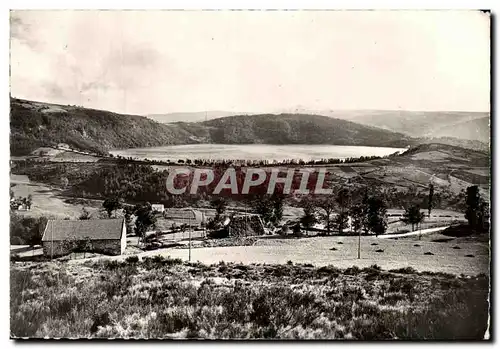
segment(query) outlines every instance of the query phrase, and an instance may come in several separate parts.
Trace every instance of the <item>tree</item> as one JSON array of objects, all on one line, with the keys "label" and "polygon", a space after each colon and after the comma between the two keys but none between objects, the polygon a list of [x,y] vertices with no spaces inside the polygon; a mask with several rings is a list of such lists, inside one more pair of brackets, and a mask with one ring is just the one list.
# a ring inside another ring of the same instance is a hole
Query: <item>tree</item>
[{"label": "tree", "polygon": [[83,209],[82,207],[82,212],[80,216],[79,215],[79,220],[89,220],[91,219],[91,215],[89,211],[84,207]]},{"label": "tree", "polygon": [[134,214],[134,207],[132,206],[128,206],[128,205],[124,207],[124,216],[127,233],[127,235],[129,235],[133,234],[134,230],[134,227],[132,223],[132,218]]},{"label": "tree", "polygon": [[284,199],[283,195],[277,194],[273,194],[271,198],[272,199],[273,207],[273,213],[272,222],[276,225],[280,223],[283,217],[283,213]]},{"label": "tree", "polygon": [[339,190],[335,199],[339,209],[339,213],[335,219],[335,225],[337,226],[339,234],[342,234],[345,228],[348,223],[348,212],[350,205],[350,200],[351,198],[349,190],[345,188],[341,188],[343,189]]},{"label": "tree", "polygon": [[372,196],[367,199],[367,227],[377,236],[385,233],[387,226],[386,218],[386,214],[387,210],[385,202],[380,198]]},{"label": "tree", "polygon": [[335,227],[339,233],[340,234],[342,234],[345,228],[348,224],[348,221],[349,217],[347,212],[339,212],[335,217],[333,221]]},{"label": "tree", "polygon": [[308,234],[309,229],[317,223],[316,210],[316,208],[311,200],[303,199],[301,203],[301,205],[304,211],[304,215],[301,217],[300,222],[305,228],[306,230],[306,234]]},{"label": "tree", "polygon": [[26,199],[26,200],[25,204],[27,209],[30,210],[32,205],[33,199],[32,200],[32,196],[30,193]]},{"label": "tree", "polygon": [[480,197],[478,185],[474,185],[467,188],[466,193],[466,206],[465,217],[468,221],[469,226],[473,229],[478,232],[484,231],[488,229],[488,214],[489,208],[487,203]]},{"label": "tree", "polygon": [[269,224],[269,223],[276,224],[280,222],[283,217],[283,197],[280,195],[256,194],[250,201],[250,205],[252,206],[253,210],[259,214],[264,223]]},{"label": "tree", "polygon": [[212,207],[216,210],[216,215],[217,217],[221,215],[225,212],[227,206],[227,202],[225,199],[221,197],[217,197],[217,198],[211,200],[210,203]]},{"label": "tree", "polygon": [[11,213],[10,220],[10,238],[11,244],[15,244],[28,245],[31,247],[41,244],[41,239],[47,223],[47,218],[45,217],[33,218],[35,217],[23,217],[18,215],[14,213]]},{"label": "tree", "polygon": [[317,201],[316,205],[319,209],[323,210],[321,217],[322,221],[326,223],[325,224],[327,230],[327,234],[330,235],[331,229],[331,216],[336,208],[336,202],[335,198],[331,195],[325,195],[325,196],[321,198]]},{"label": "tree", "polygon": [[365,213],[364,207],[360,204],[356,205],[354,205],[350,208],[349,213],[351,217],[351,229],[356,233],[357,233],[366,225],[366,221],[364,213]]},{"label": "tree", "polygon": [[431,182],[429,185],[428,203],[428,217],[430,217],[433,206],[434,187],[434,186]]},{"label": "tree", "polygon": [[148,229],[155,226],[156,222],[156,218],[152,211],[151,203],[147,203],[141,206],[137,206],[135,212],[136,218],[135,225],[135,229],[136,235],[140,237],[142,242],[145,243],[145,235]]},{"label": "tree", "polygon": [[103,207],[106,211],[109,217],[110,218],[111,218],[113,211],[120,209],[122,206],[122,200],[118,198],[114,198],[110,199],[107,199],[104,201],[102,205]]},{"label": "tree", "polygon": [[418,205],[411,205],[406,208],[405,209],[405,214],[404,212],[403,217],[401,220],[406,224],[411,224],[412,228],[412,231],[416,230],[415,229],[415,225],[417,225],[417,227],[424,219],[425,214],[420,211],[420,206]]}]

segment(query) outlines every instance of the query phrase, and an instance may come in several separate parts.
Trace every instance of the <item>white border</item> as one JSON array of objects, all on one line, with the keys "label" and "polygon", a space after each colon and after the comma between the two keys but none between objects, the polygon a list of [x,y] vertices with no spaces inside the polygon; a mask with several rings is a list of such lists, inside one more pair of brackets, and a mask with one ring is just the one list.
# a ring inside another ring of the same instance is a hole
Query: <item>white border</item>
[{"label": "white border", "polygon": [[[189,9],[193,10],[202,9],[491,9],[494,15],[499,13],[500,2],[491,0],[478,0],[474,1],[458,0],[445,1],[427,0],[398,1],[384,0],[373,1],[353,0],[305,0],[301,1],[295,0],[282,1],[278,0],[228,1],[221,0],[203,1],[198,0],[156,1],[143,0],[139,1],[130,1],[126,0],[111,2],[112,1],[94,0],[65,2],[61,1],[25,1],[6,1],[1,4],[6,7],[2,13],[0,27],[2,42],[4,48],[0,56],[2,60],[1,64],[2,84],[3,92],[0,99],[2,113],[0,119],[1,124],[0,130],[3,134],[0,138],[1,145],[0,150],[1,162],[0,180],[3,184],[1,191],[5,199],[0,201],[0,221],[3,227],[2,234],[4,252],[0,278],[5,285],[9,279],[9,208],[7,202],[7,186],[9,179],[9,76],[8,68],[9,58],[9,18],[8,9],[166,9]],[[6,285],[0,289],[2,302],[0,310],[1,318],[1,347],[14,347],[14,342],[9,340],[9,289]],[[94,348],[99,348],[109,344],[122,345],[123,342],[111,342],[94,342],[58,343],[62,347],[90,345]],[[131,342],[126,344],[132,347],[141,347],[145,345],[155,345],[150,342]],[[54,342],[42,343],[30,343],[34,347],[41,347],[45,345],[53,345]],[[203,346],[219,346],[220,343],[203,342]],[[499,237],[494,237],[495,247],[498,251]],[[370,346],[366,343],[348,343],[358,346]],[[495,204],[494,217],[498,216],[499,208]],[[495,34],[494,45],[498,47],[498,36]],[[157,345],[168,345],[169,343],[156,342]],[[497,187],[493,196],[497,197]],[[498,303],[499,297],[497,297],[494,304]],[[495,151],[497,145],[493,139]],[[495,174],[498,166],[495,166]],[[493,331],[498,335],[498,331]]]}]

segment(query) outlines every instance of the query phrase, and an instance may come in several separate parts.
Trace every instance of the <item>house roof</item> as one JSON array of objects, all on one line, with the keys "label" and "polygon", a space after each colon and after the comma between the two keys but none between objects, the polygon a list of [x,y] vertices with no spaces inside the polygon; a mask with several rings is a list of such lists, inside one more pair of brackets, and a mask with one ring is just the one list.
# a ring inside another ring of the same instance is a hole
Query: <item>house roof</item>
[{"label": "house roof", "polygon": [[49,220],[43,235],[42,241],[55,241],[77,239],[83,239],[88,238],[94,240],[121,239],[122,236],[123,218],[119,219],[107,219],[85,220]]}]

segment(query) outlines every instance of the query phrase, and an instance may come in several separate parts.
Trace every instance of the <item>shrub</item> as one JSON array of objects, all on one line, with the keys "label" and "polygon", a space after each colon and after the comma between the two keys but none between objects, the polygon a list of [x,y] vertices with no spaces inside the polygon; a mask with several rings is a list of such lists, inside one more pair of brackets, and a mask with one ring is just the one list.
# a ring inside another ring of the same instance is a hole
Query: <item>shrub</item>
[{"label": "shrub", "polygon": [[124,260],[128,263],[130,263],[134,264],[138,262],[139,260],[138,256],[134,255],[130,256],[129,256]]},{"label": "shrub", "polygon": [[344,271],[344,275],[357,275],[360,271],[359,267],[355,266],[351,266],[353,267],[347,268]]},{"label": "shrub", "polygon": [[417,274],[418,272],[417,270],[411,267],[405,267],[403,268],[393,269],[389,270],[389,272],[403,274]]}]

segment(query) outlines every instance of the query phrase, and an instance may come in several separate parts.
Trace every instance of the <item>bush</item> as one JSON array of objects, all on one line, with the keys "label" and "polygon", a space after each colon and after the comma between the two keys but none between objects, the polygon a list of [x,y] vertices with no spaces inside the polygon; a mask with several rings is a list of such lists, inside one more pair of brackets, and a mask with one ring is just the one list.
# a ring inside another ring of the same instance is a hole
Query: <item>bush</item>
[{"label": "bush", "polygon": [[229,231],[226,229],[221,229],[219,230],[209,231],[207,235],[208,235],[209,238],[214,239],[226,238],[229,237]]},{"label": "bush", "polygon": [[[288,339],[374,339],[431,340],[482,339],[487,326],[489,281],[486,275],[464,278],[442,273],[421,273],[422,277],[415,277],[411,268],[394,269],[401,274],[382,272],[377,264],[361,270],[355,266],[342,271],[330,265],[318,268],[301,265],[243,265],[224,263],[208,266],[198,263],[185,264],[180,268],[140,269],[135,265],[113,261],[102,261],[85,265],[85,275],[78,275],[76,264],[69,267],[64,263],[40,264],[31,267],[11,265],[10,282],[11,336],[39,337],[166,338],[250,339],[259,338]],[[143,260],[143,265],[159,266],[180,261],[175,259],[150,257]],[[225,268],[224,274],[231,277],[238,273],[238,280],[226,280],[217,273],[219,268]],[[187,270],[196,272],[186,276]],[[369,281],[376,278],[376,284]]]},{"label": "bush", "polygon": [[388,271],[394,273],[407,274],[417,274],[418,272],[417,270],[411,267],[403,267],[405,268],[392,269]]},{"label": "bush", "polygon": [[138,262],[139,260],[138,256],[134,255],[128,257],[124,260],[128,263],[130,263],[134,264]]}]

